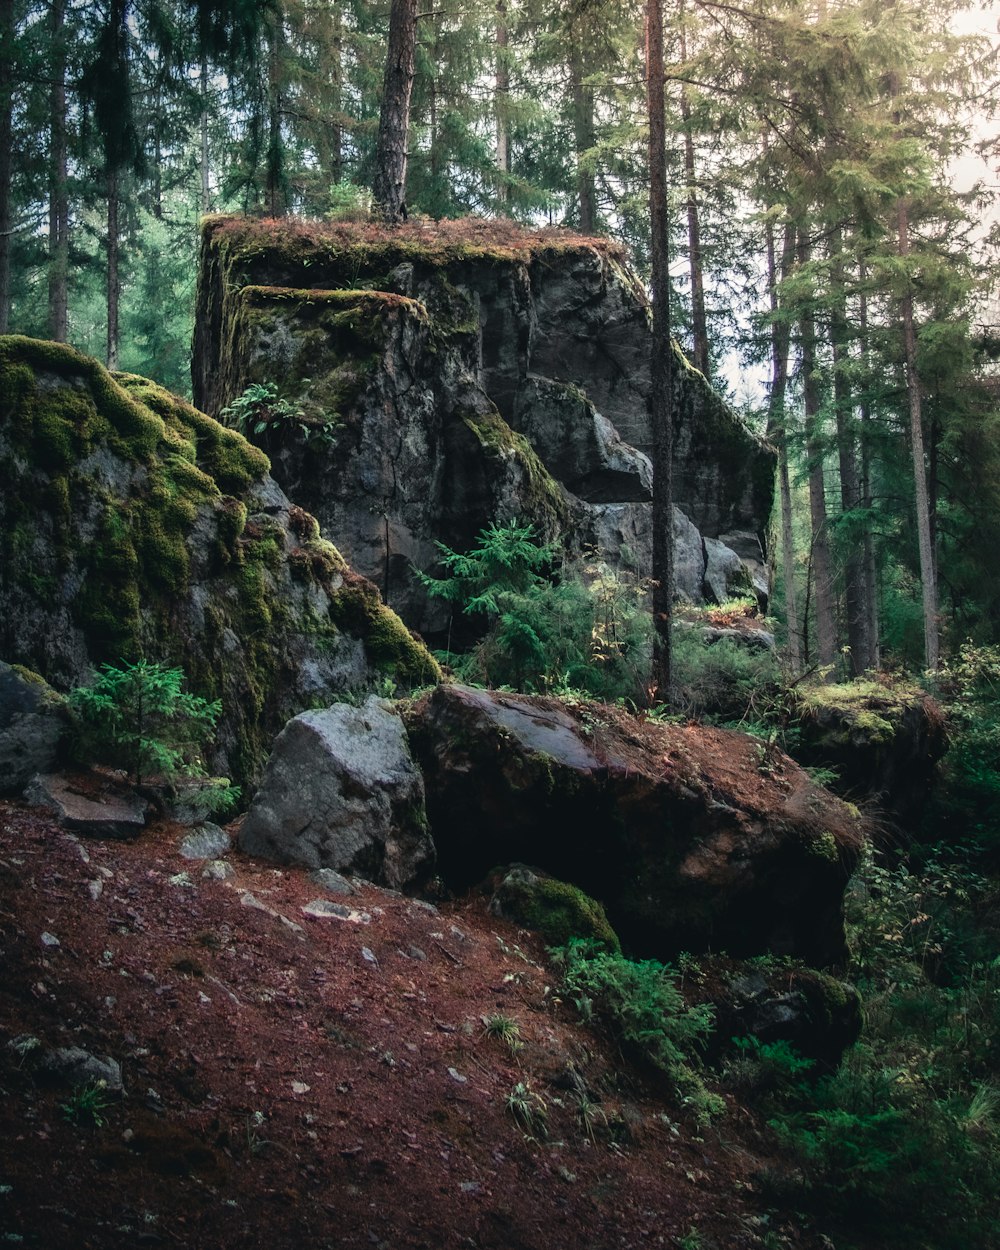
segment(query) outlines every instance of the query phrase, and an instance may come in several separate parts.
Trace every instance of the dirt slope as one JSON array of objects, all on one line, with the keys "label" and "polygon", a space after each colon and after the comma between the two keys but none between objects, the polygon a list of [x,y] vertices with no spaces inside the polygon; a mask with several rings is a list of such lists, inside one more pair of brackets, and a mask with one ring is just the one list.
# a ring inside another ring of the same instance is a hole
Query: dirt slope
[{"label": "dirt slope", "polygon": [[[655,1090],[557,996],[557,978],[536,938],[488,915],[480,895],[435,910],[368,885],[345,901],[370,921],[308,918],[301,907],[322,894],[301,870],[274,870],[233,852],[229,881],[202,878],[202,865],[179,856],[182,829],[161,825],[133,844],[78,841],[23,804],[1,804],[0,814],[0,1239],[53,1250],[165,1245],[202,1249],[305,1246],[462,1247],[539,1250],[691,1245],[731,1250],[767,1245],[817,1246],[790,1226],[761,1223],[752,1177],[767,1162],[764,1137],[738,1107],[700,1138],[665,1092]],[[76,1046],[121,1062],[126,1096],[103,1110],[99,1127],[65,1119],[69,1091],[39,1081],[32,1059],[46,1048]],[[545,1099],[548,1135],[523,1133],[506,1103],[518,1082]],[[497,1011],[517,1020],[524,1046],[517,1056],[484,1032],[483,1017]],[[580,1116],[579,1077],[593,1106],[588,1126]],[[40,1040],[34,1053],[8,1045],[25,1034]]]}]

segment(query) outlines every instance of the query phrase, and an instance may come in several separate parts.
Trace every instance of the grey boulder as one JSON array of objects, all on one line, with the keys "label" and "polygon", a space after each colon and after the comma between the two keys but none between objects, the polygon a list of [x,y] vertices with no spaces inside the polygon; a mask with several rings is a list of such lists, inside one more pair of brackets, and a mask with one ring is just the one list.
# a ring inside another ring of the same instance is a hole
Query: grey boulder
[{"label": "grey boulder", "polygon": [[65,723],[64,702],[42,679],[0,661],[0,794],[19,795],[34,775],[50,771],[55,763],[59,743]]},{"label": "grey boulder", "polygon": [[422,777],[412,760],[403,723],[383,702],[371,696],[361,708],[341,703],[326,709],[305,712],[289,721],[276,740],[259,789],[238,837],[242,850],[275,861],[356,874],[395,888],[412,884],[429,871],[434,859],[434,847],[427,830]]}]

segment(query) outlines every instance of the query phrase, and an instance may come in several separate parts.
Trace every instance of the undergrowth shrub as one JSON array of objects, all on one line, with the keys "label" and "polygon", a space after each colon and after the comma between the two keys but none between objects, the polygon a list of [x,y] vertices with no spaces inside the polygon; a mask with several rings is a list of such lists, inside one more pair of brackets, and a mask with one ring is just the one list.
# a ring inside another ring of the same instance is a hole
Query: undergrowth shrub
[{"label": "undergrowth shrub", "polygon": [[708,643],[702,631],[695,628],[683,627],[675,630],[673,636],[673,667],[676,711],[687,716],[744,728],[746,723],[764,723],[780,714],[782,675],[778,661],[773,652],[739,644],[727,638]]},{"label": "undergrowth shrub", "polygon": [[715,1012],[708,1003],[688,1008],[675,982],[675,973],[670,967],[653,960],[633,961],[589,939],[575,939],[553,952],[553,958],[562,968],[562,986],[584,1019],[600,1019],[622,1047],[646,1061],[668,1077],[685,1106],[700,1123],[723,1110],[722,1100],[708,1091],[696,1069],[698,1051],[711,1032]]},{"label": "undergrowth shrub", "polygon": [[652,625],[642,583],[597,564],[576,569],[560,564],[556,545],[538,543],[532,526],[513,522],[503,525],[492,524],[479,533],[476,545],[463,554],[438,543],[445,577],[416,573],[430,594],[453,604],[465,615],[481,622],[482,638],[465,654],[437,654],[462,680],[530,692],[577,691],[599,699],[644,699]]},{"label": "undergrowth shrub", "polygon": [[255,437],[269,444],[270,437],[293,431],[297,438],[307,442],[311,439],[330,446],[335,445],[340,418],[337,414],[323,413],[318,416],[310,416],[300,407],[281,397],[276,384],[270,382],[251,384],[220,413],[220,420],[248,438]]},{"label": "undergrowth shrub", "polygon": [[913,848],[909,863],[884,862],[868,850],[847,897],[848,932],[852,951],[851,975],[864,995],[865,1026],[860,1042],[846,1053],[839,1070],[808,1087],[791,1088],[769,1122],[799,1166],[782,1199],[811,1212],[824,1231],[842,1230],[850,1245],[858,1235],[878,1235],[880,1245],[941,1250],[1000,1244],[1000,1222],[995,1199],[1000,1177],[1000,1108],[996,1040],[1000,1033],[1000,957],[995,930],[976,922],[995,888],[971,868],[967,847]]}]

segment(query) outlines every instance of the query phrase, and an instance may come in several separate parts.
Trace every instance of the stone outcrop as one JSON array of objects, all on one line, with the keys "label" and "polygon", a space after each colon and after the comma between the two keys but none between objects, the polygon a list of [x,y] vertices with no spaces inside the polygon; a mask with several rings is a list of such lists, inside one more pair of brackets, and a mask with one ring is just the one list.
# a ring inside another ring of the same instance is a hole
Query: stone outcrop
[{"label": "stone outcrop", "polygon": [[361,708],[345,704],[303,713],[291,720],[277,737],[259,789],[243,822],[239,841],[243,851],[280,862],[358,874],[395,888],[411,885],[427,874],[434,860],[434,848],[427,831],[422,778],[411,757],[402,720],[377,698],[369,698]]},{"label": "stone outcrop", "polygon": [[795,955],[818,965],[837,962],[844,954],[842,895],[861,846],[861,827],[856,812],[812,783],[803,770],[777,751],[763,758],[763,746],[747,736],[704,727],[661,726],[632,717],[616,709],[441,685],[411,711],[411,737],[425,776],[428,817],[438,853],[438,868],[446,883],[461,887],[481,879],[496,863],[518,858],[585,890],[603,904],[612,925],[631,952],[663,958],[683,950],[724,950],[739,956],[768,952]]},{"label": "stone outcrop", "polygon": [[269,475],[267,457],[241,437],[148,380],[113,374],[67,346],[8,336],[0,339],[0,524],[6,546],[0,568],[0,656],[38,672],[59,692],[83,683],[94,665],[147,658],[181,666],[193,692],[223,702],[218,738],[210,766],[242,783],[257,776],[270,740],[292,714],[385,673],[405,684],[434,679],[438,670],[427,651],[380,602],[377,588],[351,570],[335,547],[321,538],[315,518],[291,504]]},{"label": "stone outcrop", "polygon": [[66,724],[63,700],[39,677],[30,671],[0,662],[0,794],[18,795],[36,774],[49,772],[55,764],[60,743]]},{"label": "stone outcrop", "polygon": [[[251,384],[275,383],[297,417],[278,430],[272,422],[254,436],[272,457],[275,476],[292,497],[314,512],[354,566],[375,581],[408,623],[428,633],[444,629],[447,609],[427,597],[410,565],[429,571],[437,559],[437,540],[462,551],[490,521],[529,520],[544,541],[561,535],[571,552],[598,544],[606,558],[650,570],[649,325],[645,294],[614,244],[555,231],[530,234],[500,223],[470,222],[407,226],[388,232],[366,225],[275,224],[214,217],[205,226],[199,284],[193,374],[196,403],[217,415]],[[771,502],[774,457],[676,351],[674,376],[675,500],[698,541],[736,531],[750,536],[757,566]],[[700,550],[700,566],[681,591],[696,602],[716,593],[726,577],[705,580],[706,554]]]}]

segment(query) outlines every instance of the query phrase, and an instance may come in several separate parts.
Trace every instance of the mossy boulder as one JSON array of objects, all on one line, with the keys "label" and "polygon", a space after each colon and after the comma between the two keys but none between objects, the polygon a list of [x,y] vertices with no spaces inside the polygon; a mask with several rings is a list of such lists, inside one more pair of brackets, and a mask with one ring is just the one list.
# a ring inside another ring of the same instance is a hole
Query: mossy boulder
[{"label": "mossy boulder", "polygon": [[0,654],[41,674],[58,691],[84,682],[93,666],[147,658],[181,666],[194,693],[222,700],[223,709],[213,767],[244,782],[256,776],[271,738],[290,715],[345,688],[365,685],[380,671],[407,685],[436,679],[439,670],[425,649],[380,602],[376,589],[352,572],[309,515],[292,505],[270,477],[267,457],[245,439],[146,379],[107,372],[99,363],[65,346],[10,336],[0,339],[0,467],[0,527],[6,550],[0,573]]},{"label": "mossy boulder", "polygon": [[[273,427],[256,437],[272,457],[276,479],[292,496],[314,511],[354,567],[373,579],[407,622],[428,633],[447,629],[446,609],[427,597],[411,566],[430,572],[438,557],[437,540],[462,551],[488,522],[531,521],[543,541],[561,537],[572,553],[599,543],[607,560],[635,562],[646,573],[651,560],[649,311],[645,294],[620,247],[563,231],[527,231],[502,222],[416,223],[389,231],[371,224],[279,222],[213,216],[204,222],[193,367],[195,401],[216,416],[252,383],[272,382],[304,419],[277,437]],[[675,349],[675,499],[700,534],[750,533],[757,561],[771,506],[774,455]],[[301,436],[335,416],[334,442]]]},{"label": "mossy boulder", "polygon": [[621,950],[620,942],[601,904],[578,887],[522,865],[514,865],[491,875],[493,886],[490,909],[493,914],[507,918],[541,934],[548,945],[564,946],[573,938],[594,939],[616,952]]},{"label": "mossy boulder", "polygon": [[68,722],[65,701],[36,673],[22,667],[0,662],[0,794],[20,794],[34,775],[47,772],[54,766]]},{"label": "mossy boulder", "polygon": [[724,950],[741,957],[765,952],[795,956],[818,966],[839,962],[845,955],[843,894],[861,848],[863,829],[857,811],[817,787],[793,761],[748,736],[700,726],[661,726],[609,706],[516,695],[442,684],[409,711],[411,742],[424,774],[428,816],[442,878],[455,889],[473,885],[497,863],[517,859],[601,899],[609,921],[630,952],[663,960],[686,950]]},{"label": "mossy boulder", "polygon": [[914,682],[886,675],[842,684],[814,684],[797,688],[794,712],[800,736],[795,755],[805,764],[832,771],[831,786],[845,797],[877,807],[886,818],[905,830],[916,826],[934,781],[936,765],[947,749],[946,721],[940,706]]}]

